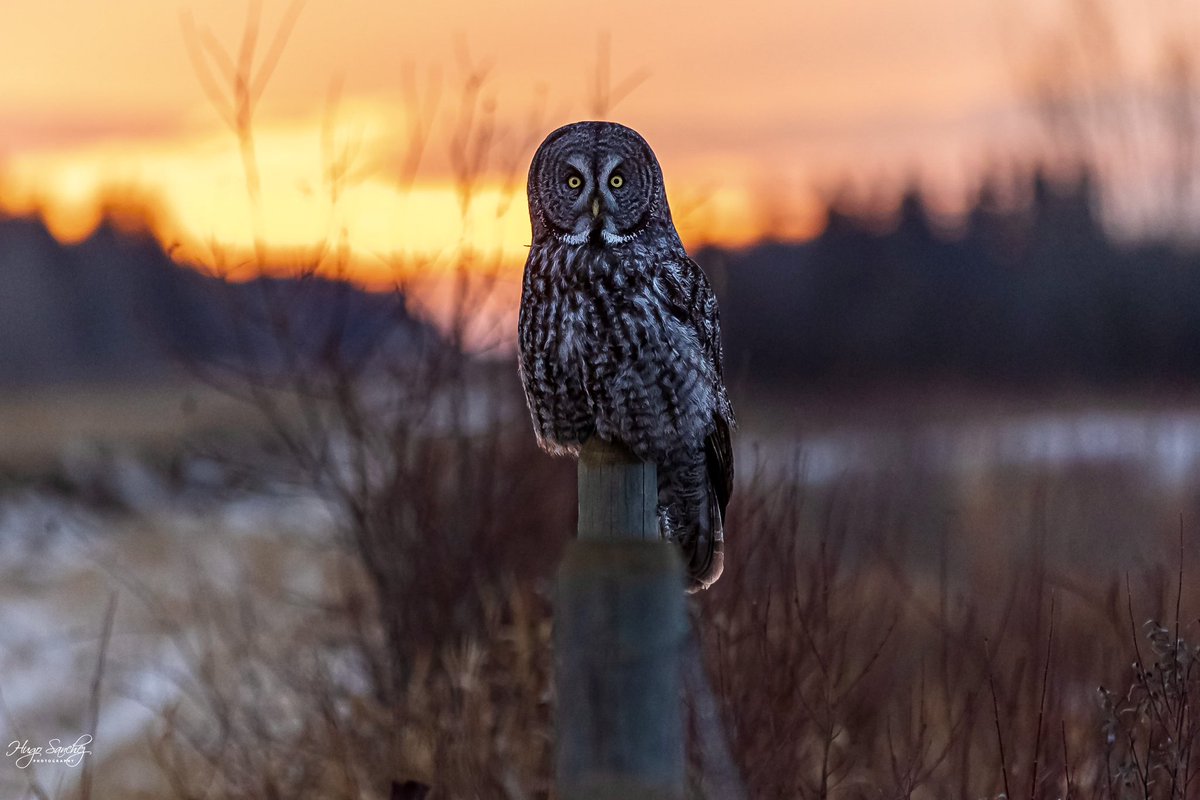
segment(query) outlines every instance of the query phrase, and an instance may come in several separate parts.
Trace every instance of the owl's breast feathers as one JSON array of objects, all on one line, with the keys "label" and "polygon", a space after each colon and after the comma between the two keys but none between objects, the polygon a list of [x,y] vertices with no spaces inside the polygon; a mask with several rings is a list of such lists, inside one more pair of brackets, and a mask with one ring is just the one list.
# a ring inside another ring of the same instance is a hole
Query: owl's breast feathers
[{"label": "owl's breast feathers", "polygon": [[637,243],[617,249],[571,246],[551,239],[532,246],[525,270],[519,325],[520,369],[535,429],[542,445],[553,452],[574,452],[591,433],[626,443],[640,457],[661,464],[685,451],[710,450],[710,470],[723,513],[732,479],[732,454],[728,435],[734,419],[723,379],[719,321],[715,297],[703,272],[677,246],[657,249]]}]

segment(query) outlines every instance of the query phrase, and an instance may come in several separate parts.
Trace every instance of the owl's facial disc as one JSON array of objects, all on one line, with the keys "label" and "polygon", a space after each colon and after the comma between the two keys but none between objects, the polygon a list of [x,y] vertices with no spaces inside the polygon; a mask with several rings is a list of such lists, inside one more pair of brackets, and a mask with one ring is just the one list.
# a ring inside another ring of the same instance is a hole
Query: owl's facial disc
[{"label": "owl's facial disc", "polygon": [[535,214],[535,226],[542,224],[547,233],[568,244],[607,247],[632,240],[654,215],[666,212],[657,162],[645,141],[632,130],[612,123],[585,122],[566,126],[551,134],[539,149],[531,174],[530,190],[531,212]]}]

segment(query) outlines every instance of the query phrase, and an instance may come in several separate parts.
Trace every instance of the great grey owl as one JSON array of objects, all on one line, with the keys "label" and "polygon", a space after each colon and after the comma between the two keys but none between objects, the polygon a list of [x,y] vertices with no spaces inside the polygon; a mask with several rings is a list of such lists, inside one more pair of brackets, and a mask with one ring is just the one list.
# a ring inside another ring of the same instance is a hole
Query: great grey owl
[{"label": "great grey owl", "polygon": [[722,374],[722,346],[717,301],[704,272],[687,256],[672,222],[659,163],[646,141],[632,129],[615,123],[589,121],[567,125],[549,134],[534,155],[527,183],[533,238],[525,268],[518,328],[519,368],[537,440],[550,453],[574,455],[591,435],[625,444],[638,458],[657,464],[659,532],[682,547],[691,591],[709,587],[723,572],[724,517],[734,478],[730,429],[735,421]]}]

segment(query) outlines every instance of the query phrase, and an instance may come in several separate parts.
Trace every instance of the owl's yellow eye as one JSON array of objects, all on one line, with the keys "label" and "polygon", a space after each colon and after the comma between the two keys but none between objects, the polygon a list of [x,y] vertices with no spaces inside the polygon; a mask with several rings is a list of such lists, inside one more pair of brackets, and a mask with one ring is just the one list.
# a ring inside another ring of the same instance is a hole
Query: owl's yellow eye
[{"label": "owl's yellow eye", "polygon": [[581,187],[583,182],[581,178],[577,175],[571,175],[567,180],[567,184],[569,188],[576,189]]},{"label": "owl's yellow eye", "polygon": [[622,187],[624,183],[624,180],[622,176],[618,174],[613,174],[610,178],[609,182],[611,187],[615,189],[618,189]]}]

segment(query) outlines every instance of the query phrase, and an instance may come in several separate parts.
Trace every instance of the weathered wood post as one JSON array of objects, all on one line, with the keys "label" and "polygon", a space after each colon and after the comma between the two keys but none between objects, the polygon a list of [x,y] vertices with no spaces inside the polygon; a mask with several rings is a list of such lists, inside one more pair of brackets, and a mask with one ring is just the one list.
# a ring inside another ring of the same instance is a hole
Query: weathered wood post
[{"label": "weathered wood post", "polygon": [[593,438],[583,447],[578,465],[579,501],[578,539],[570,544],[558,575],[555,618],[557,713],[557,776],[559,796],[567,800],[639,800],[683,797],[685,777],[684,722],[681,695],[681,655],[686,629],[682,565],[675,547],[660,540],[656,513],[657,486],[655,465],[638,461],[626,448]]}]

